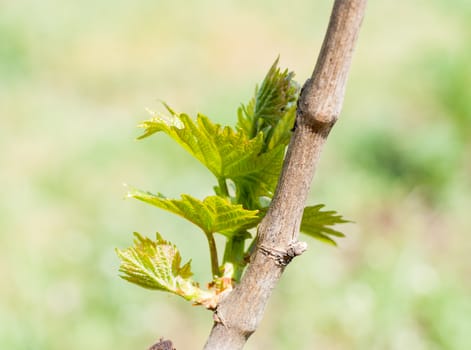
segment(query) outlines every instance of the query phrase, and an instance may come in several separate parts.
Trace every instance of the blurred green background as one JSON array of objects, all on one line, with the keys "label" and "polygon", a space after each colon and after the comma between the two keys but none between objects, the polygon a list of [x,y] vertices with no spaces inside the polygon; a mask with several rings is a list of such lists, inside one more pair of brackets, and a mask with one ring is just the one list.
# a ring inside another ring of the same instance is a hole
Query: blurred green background
[{"label": "blurred green background", "polygon": [[[173,196],[186,192],[200,198],[212,192],[213,177],[163,134],[141,142],[133,141],[139,132],[134,125],[148,117],[144,107],[160,110],[159,99],[194,116],[201,111],[220,123],[234,124],[237,105],[246,101],[279,53],[282,65],[295,71],[301,84],[311,74],[326,27],[332,1],[216,1],[2,0],[0,8],[0,349],[145,349],[161,336],[172,339],[178,349],[201,349],[212,325],[211,313],[172,296],[139,288],[117,278],[118,261],[113,248],[130,246],[134,230],[150,236],[157,230],[180,247],[185,260],[192,257],[197,280],[204,284],[208,279],[209,267],[204,236],[183,220],[136,201],[124,200],[123,183]],[[343,112],[328,141],[311,192],[309,204],[324,203],[355,222],[341,227],[348,237],[335,248],[308,239],[309,251],[289,266],[270,303],[264,321],[247,345],[247,349],[471,349],[471,217],[471,2],[466,0],[370,1],[353,64]]]}]

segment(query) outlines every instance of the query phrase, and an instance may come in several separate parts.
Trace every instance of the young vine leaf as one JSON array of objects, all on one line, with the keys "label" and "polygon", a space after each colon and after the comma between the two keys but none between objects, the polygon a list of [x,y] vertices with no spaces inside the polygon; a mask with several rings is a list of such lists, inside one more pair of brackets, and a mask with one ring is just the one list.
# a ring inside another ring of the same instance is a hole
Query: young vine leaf
[{"label": "young vine leaf", "polygon": [[323,203],[318,205],[305,207],[304,210],[300,230],[301,232],[316,239],[320,240],[328,244],[337,245],[332,236],[337,237],[345,237],[344,234],[334,229],[330,226],[337,224],[346,223],[351,222],[344,219],[334,211],[320,211],[324,207]]},{"label": "young vine leaf", "polygon": [[153,119],[144,122],[139,126],[145,129],[145,132],[139,139],[145,138],[159,131],[166,133],[184,148],[188,152],[197,159],[204,165],[218,178],[224,178],[242,176],[246,174],[257,170],[257,158],[263,146],[263,138],[261,136],[250,140],[242,133],[238,133],[229,127],[222,127],[218,124],[214,124],[204,115],[198,114],[196,122],[184,113],[178,114],[172,111],[171,119],[155,114]]},{"label": "young vine leaf", "polygon": [[148,192],[133,189],[128,192],[128,196],[142,201],[173,213],[186,219],[202,229],[207,234],[219,233],[231,239],[237,232],[244,231],[254,227],[259,223],[260,219],[256,210],[247,210],[238,204],[232,204],[228,199],[217,196],[211,196],[207,197],[202,201],[188,195],[182,195],[180,199],[169,199],[160,194],[156,195]]},{"label": "young vine leaf", "polygon": [[180,296],[187,300],[211,309],[215,308],[221,295],[228,292],[232,289],[231,279],[232,269],[230,264],[226,264],[222,269],[223,275],[215,279],[208,290],[201,289],[197,283],[192,280],[191,261],[181,266],[181,256],[176,246],[169,242],[164,240],[161,235],[157,232],[155,241],[142,236],[138,233],[134,233],[136,238],[134,247],[123,250],[116,249],[117,253],[121,260],[121,265],[119,271],[122,273],[121,278],[145,288],[169,292]]},{"label": "young vine leaf", "polygon": [[190,261],[181,266],[181,257],[179,252],[175,246],[169,242],[164,240],[157,232],[155,241],[143,236],[135,232],[135,246],[124,250],[116,249],[121,261],[120,272],[123,272],[122,278],[128,281],[149,289],[154,289],[174,293],[183,296],[185,299],[193,301],[199,297],[200,292],[196,283],[191,280],[192,273]]},{"label": "young vine leaf", "polygon": [[274,155],[270,158],[270,163],[263,167],[263,171],[258,172],[255,176],[238,179],[236,183],[239,198],[243,198],[247,208],[265,209],[268,203],[264,204],[259,200],[263,198],[272,199],[282,167],[285,149],[290,139],[296,113],[296,103],[299,87],[293,79],[294,73],[287,70],[282,71],[277,67],[278,58],[271,67],[263,81],[260,88],[256,87],[254,95],[249,102],[238,109],[238,116],[237,129],[253,139],[262,133],[264,142],[262,152]]},{"label": "young vine leaf", "polygon": [[[284,119],[287,112],[292,109],[295,109],[296,102],[299,90],[299,86],[293,79],[294,73],[287,70],[282,71],[277,67],[278,63],[278,58],[271,67],[263,81],[260,88],[256,87],[254,96],[246,106],[242,105],[238,111],[238,129],[243,130],[245,134],[252,138],[262,131],[268,138],[270,135],[270,129],[277,126],[278,122]],[[292,124],[282,130],[289,136]]]}]

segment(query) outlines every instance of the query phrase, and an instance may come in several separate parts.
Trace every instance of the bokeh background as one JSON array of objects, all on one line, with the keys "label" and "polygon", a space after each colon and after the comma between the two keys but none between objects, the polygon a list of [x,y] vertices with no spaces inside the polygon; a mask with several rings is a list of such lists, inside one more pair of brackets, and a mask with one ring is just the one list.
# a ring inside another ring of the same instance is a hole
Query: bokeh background
[{"label": "bokeh background", "polygon": [[[301,83],[310,75],[320,48],[332,1],[291,0],[239,1],[203,0],[198,1],[118,0],[2,0],[0,8],[0,349],[145,349],[161,336],[172,339],[178,349],[201,349],[212,325],[211,314],[174,296],[142,289],[117,278],[118,261],[113,248],[130,246],[133,230],[152,236],[156,229],[179,246],[185,259],[192,258],[196,277],[203,285],[208,279],[209,267],[204,236],[183,220],[136,201],[124,200],[123,183],[172,196],[187,193],[200,198],[212,192],[213,177],[163,134],[137,143],[136,123],[149,117],[144,108],[160,110],[159,100],[192,115],[202,111],[218,122],[234,125],[237,106],[249,99],[254,89],[278,54],[282,65],[295,71]],[[347,235],[336,248],[308,239],[309,251],[290,265],[271,301],[261,327],[248,342],[247,349],[375,349],[471,349],[471,157],[471,2],[464,0],[370,1],[353,64],[343,112],[329,139],[310,193],[309,204],[324,203],[355,222],[341,227]]]}]

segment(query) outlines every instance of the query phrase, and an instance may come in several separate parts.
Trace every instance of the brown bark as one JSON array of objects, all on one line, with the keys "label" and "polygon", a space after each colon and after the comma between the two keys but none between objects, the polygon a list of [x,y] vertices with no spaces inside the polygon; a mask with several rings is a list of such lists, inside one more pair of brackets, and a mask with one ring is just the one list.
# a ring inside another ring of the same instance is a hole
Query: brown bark
[{"label": "brown bark", "polygon": [[303,210],[313,176],[324,144],[331,129],[336,122],[342,106],[347,78],[353,52],[366,5],[366,0],[335,0],[325,39],[312,76],[304,86],[298,103],[296,127],[288,149],[283,169],[277,189],[267,215],[259,226],[257,247],[251,258],[250,263],[240,283],[220,304],[215,313],[215,322],[204,349],[209,350],[229,350],[242,349],[250,335],[256,330],[262,318],[267,302],[285,267],[295,256],[303,252],[305,245],[297,240]]}]

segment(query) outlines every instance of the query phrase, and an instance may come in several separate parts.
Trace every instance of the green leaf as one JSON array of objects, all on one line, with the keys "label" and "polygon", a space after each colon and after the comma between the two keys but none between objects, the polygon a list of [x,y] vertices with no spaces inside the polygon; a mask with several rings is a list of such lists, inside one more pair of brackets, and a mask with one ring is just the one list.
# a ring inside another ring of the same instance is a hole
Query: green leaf
[{"label": "green leaf", "polygon": [[[263,81],[260,88],[256,88],[254,97],[249,102],[246,106],[241,106],[238,111],[238,128],[246,133],[250,137],[255,137],[261,130],[268,134],[267,127],[274,127],[295,104],[298,94],[299,86],[293,81],[294,73],[287,70],[282,71],[277,67],[278,63],[278,59],[276,59]],[[293,125],[289,125],[289,131]]]},{"label": "green leaf", "polygon": [[273,196],[279,178],[283,163],[285,148],[283,145],[263,154],[257,165],[257,171],[247,175],[234,178],[232,178],[236,186],[237,196],[237,201],[241,200],[244,202],[244,206],[249,209],[262,209],[265,207],[262,200],[265,197],[271,200]]},{"label": "green leaf", "polygon": [[260,88],[257,92],[254,113],[254,118],[262,118],[271,121],[277,121],[284,115],[286,107],[291,103],[296,102],[297,92],[297,85],[293,84],[294,73],[287,70],[287,69],[282,72],[280,70],[277,66],[279,58],[273,64],[263,82]]},{"label": "green leaf", "polygon": [[145,128],[145,132],[139,139],[149,136],[157,132],[161,131],[167,134],[183,147],[190,154],[197,159],[204,165],[218,178],[225,177],[238,162],[248,154],[258,153],[262,146],[262,138],[249,141],[245,135],[236,133],[229,127],[221,127],[220,125],[212,123],[206,116],[199,114],[195,123],[187,114],[173,114],[169,117],[161,116],[155,114],[153,119],[146,121],[138,126]]},{"label": "green leaf", "polygon": [[227,199],[217,196],[209,196],[202,201],[187,195],[182,195],[180,199],[169,199],[160,194],[155,195],[151,193],[133,189],[129,191],[128,196],[145,202],[178,215],[188,220],[201,228],[206,234],[219,233],[229,238],[238,232],[246,230],[256,226],[260,220],[257,210],[245,210],[242,205],[232,204]]},{"label": "green leaf", "polygon": [[258,89],[256,86],[254,95],[248,103],[247,105],[242,105],[238,108],[237,112],[238,116],[237,128],[250,138],[255,137],[257,129],[255,125],[254,127],[255,111],[256,98]]},{"label": "green leaf", "polygon": [[172,109],[168,108],[172,115],[169,117],[154,114],[155,117],[150,120],[143,122],[139,126],[145,129],[145,132],[139,139],[147,137],[157,132],[164,132],[176,141],[188,152],[197,159],[211,171],[218,178],[226,178],[242,176],[258,170],[257,163],[264,155],[260,155],[263,145],[263,137],[261,134],[250,140],[245,134],[235,131],[229,127],[222,127],[218,124],[214,124],[204,115],[198,114],[196,122],[191,119],[187,114],[176,114]]},{"label": "green leaf", "polygon": [[269,138],[268,149],[272,149],[279,145],[288,145],[292,134],[292,130],[295,122],[296,114],[296,105],[294,105],[288,109],[285,115],[273,128],[271,132],[271,137]]},{"label": "green leaf", "polygon": [[330,227],[332,225],[351,222],[344,219],[334,211],[320,211],[324,207],[323,203],[318,205],[314,206],[305,207],[302,219],[300,231],[312,237],[330,244],[336,245],[336,243],[332,237],[345,237],[344,234]]},{"label": "green leaf", "polygon": [[181,257],[179,252],[175,245],[165,240],[157,232],[155,241],[154,241],[135,232],[135,246],[123,250],[115,249],[121,260],[120,271],[122,273],[121,277],[130,282],[149,289],[165,291],[179,295],[188,300],[195,302],[213,297],[212,293],[200,289],[198,285],[191,278],[192,274],[191,270],[190,261],[181,266]]},{"label": "green leaf", "polygon": [[277,66],[278,58],[270,69],[261,85],[260,89],[256,88],[254,96],[246,106],[242,105],[238,110],[238,120],[237,129],[251,138],[263,133],[263,145],[262,152],[268,161],[265,163],[259,162],[259,171],[250,176],[246,176],[234,179],[237,190],[237,200],[241,200],[246,208],[263,210],[265,206],[263,199],[271,200],[277,184],[282,167],[286,146],[289,142],[296,115],[296,103],[298,92],[298,86],[292,79],[294,75],[286,70],[282,72]]},{"label": "green leaf", "polygon": [[[140,138],[146,137],[160,131],[164,132],[178,142],[181,146],[202,163],[215,175],[219,182],[229,178],[236,184],[239,194],[249,193],[251,197],[249,201],[254,205],[249,205],[244,202],[244,206],[249,209],[260,209],[259,197],[267,196],[271,198],[276,187],[283,161],[285,145],[277,146],[263,153],[264,144],[263,133],[259,133],[255,138],[250,139],[242,132],[236,132],[228,126],[223,128],[219,125],[214,124],[206,117],[200,114],[195,122],[185,114],[177,114],[169,108],[168,109],[172,115],[168,117],[157,117],[143,123],[140,125],[147,130]],[[238,194],[237,198],[246,198]]]}]

